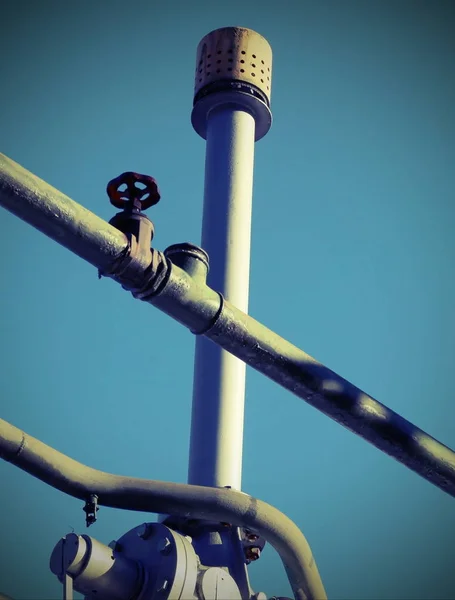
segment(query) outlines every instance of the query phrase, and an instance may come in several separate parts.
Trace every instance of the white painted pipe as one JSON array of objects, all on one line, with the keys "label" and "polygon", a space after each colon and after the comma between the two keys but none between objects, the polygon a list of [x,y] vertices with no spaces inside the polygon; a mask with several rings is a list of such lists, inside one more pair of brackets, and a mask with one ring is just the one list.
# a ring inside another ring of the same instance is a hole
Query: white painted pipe
[{"label": "white painted pipe", "polygon": [[[207,137],[202,245],[211,260],[207,283],[244,312],[248,311],[249,279],[255,128],[255,119],[246,111],[228,108],[219,108],[210,113],[207,126]],[[196,339],[192,423],[188,482],[192,484],[240,489],[241,483],[246,364],[203,337]]]},{"label": "white painted pipe", "polygon": [[[197,133],[206,139],[206,154],[202,248],[208,253],[210,264],[208,284],[241,310],[247,312],[248,308],[254,153],[254,143],[268,132],[271,125],[270,99],[272,54],[270,46],[264,38],[252,30],[238,27],[229,27],[213,31],[204,37],[198,46],[195,74],[195,92],[192,123]],[[202,337],[196,340],[191,436],[188,480],[190,484],[241,489],[245,386],[246,367],[243,362]]]}]

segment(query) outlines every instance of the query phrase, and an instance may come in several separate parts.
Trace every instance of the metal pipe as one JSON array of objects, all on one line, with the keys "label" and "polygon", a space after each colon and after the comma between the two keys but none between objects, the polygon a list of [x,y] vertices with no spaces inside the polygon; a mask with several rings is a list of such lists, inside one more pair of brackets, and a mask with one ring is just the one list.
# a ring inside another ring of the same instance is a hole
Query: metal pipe
[{"label": "metal pipe", "polygon": [[308,543],[300,530],[289,518],[269,504],[238,491],[232,490],[148,480],[115,475],[94,469],[80,463],[61,453],[5,421],[0,418],[0,457],[64,493],[83,500],[96,493],[100,505],[136,511],[163,513],[226,522],[232,525],[250,527],[264,537],[278,552],[285,568],[296,600],[326,600],[326,594]]},{"label": "metal pipe", "polygon": [[[248,112],[227,108],[211,112],[208,120],[205,177],[204,210],[202,234],[202,246],[210,258],[209,285],[220,292],[243,311],[248,312],[248,302],[255,121]],[[200,337],[196,340],[188,483],[192,484],[241,489],[246,364],[231,354]]]},{"label": "metal pipe", "polygon": [[[215,318],[213,291],[206,295],[199,283],[190,284],[190,276],[171,263],[167,284],[157,296],[150,298],[150,302],[171,316],[177,315],[181,323],[194,331],[194,325],[201,327],[200,315],[207,315],[207,328],[202,331],[203,335],[294,394],[403,464],[447,493],[455,497],[455,452],[308,355],[303,351],[223,299]],[[186,296],[192,296],[192,306],[197,307],[197,315],[190,311],[183,313],[176,308],[180,304],[179,295],[183,288]]]},{"label": "metal pipe", "polygon": [[[248,309],[254,154],[255,138],[264,136],[270,125],[270,69],[272,58],[271,48],[264,38],[252,30],[236,27],[228,27],[212,31],[203,38],[198,46],[196,59],[195,92],[192,122],[195,129],[206,141],[205,179],[202,236],[202,246],[210,258],[210,268],[207,280],[210,287],[218,291],[233,304],[246,313]],[[246,364],[231,354],[200,337],[196,340],[188,481],[192,484],[241,489]]]},{"label": "metal pipe", "polygon": [[[450,449],[396,413],[372,398],[292,344],[222,299],[219,294],[168,261],[168,271],[165,282],[157,295],[148,297],[148,301],[196,333],[204,335],[223,348],[394,458],[447,493],[455,497],[455,453]],[[78,228],[87,233],[84,239],[92,237],[91,263],[100,268],[110,269],[117,262],[116,253],[122,249],[123,236],[110,225],[84,209],[68,198],[63,199],[68,215],[78,215],[77,227],[70,217],[57,225],[61,193],[30,174],[10,160],[0,154],[0,204],[32,225],[37,227],[59,243],[64,239],[67,247],[82,257],[87,254],[83,249],[71,247],[86,243],[72,233]],[[116,250],[110,254],[104,246],[97,254],[94,239],[117,241],[110,246]],[[94,216],[98,228],[90,234]],[[56,213],[46,209],[49,204],[55,205]],[[29,199],[32,195],[34,199],[33,207]]]},{"label": "metal pipe", "polygon": [[0,152],[0,189],[1,205],[15,215],[99,269],[104,270],[111,266],[127,249],[127,238],[122,232],[110,226],[102,219],[24,168]]}]

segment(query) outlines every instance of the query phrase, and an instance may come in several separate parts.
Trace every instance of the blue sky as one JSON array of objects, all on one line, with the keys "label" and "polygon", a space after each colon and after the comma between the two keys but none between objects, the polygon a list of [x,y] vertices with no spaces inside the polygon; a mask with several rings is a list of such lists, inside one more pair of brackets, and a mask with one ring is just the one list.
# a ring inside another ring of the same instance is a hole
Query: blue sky
[{"label": "blue sky", "polygon": [[[221,26],[238,25],[253,28],[267,38],[274,52],[272,100],[274,127],[256,147],[252,245],[250,311],[255,317],[447,445],[455,447],[455,382],[454,187],[454,3],[410,1],[231,2],[18,2],[2,3],[0,129],[1,151],[106,220],[115,213],[105,194],[106,182],[128,169],[152,175],[159,181],[163,201],[149,212],[156,226],[156,248],[184,241],[200,242],[205,146],[190,125],[196,45],[206,33]],[[110,472],[178,482],[186,482],[191,404],[194,340],[191,334],[154,308],[136,301],[108,279],[98,281],[95,269],[1,209],[1,416],[39,439],[82,462]],[[300,526],[311,545],[330,599],[410,600],[454,598],[455,500],[252,370],[247,373],[243,490],[280,508]],[[60,586],[47,567],[50,554],[57,540],[72,528],[85,533],[83,506],[6,463],[0,463],[2,542],[0,590],[18,600],[59,599]],[[254,590],[282,596],[292,593],[278,558],[270,547],[249,570]],[[148,515],[103,508],[89,534],[106,543],[147,519]]]}]

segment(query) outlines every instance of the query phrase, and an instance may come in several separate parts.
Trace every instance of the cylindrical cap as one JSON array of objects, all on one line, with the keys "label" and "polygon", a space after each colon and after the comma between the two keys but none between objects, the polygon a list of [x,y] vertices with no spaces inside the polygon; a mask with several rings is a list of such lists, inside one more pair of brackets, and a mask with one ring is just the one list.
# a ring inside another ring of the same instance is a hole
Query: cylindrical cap
[{"label": "cylindrical cap", "polygon": [[191,118],[193,126],[197,133],[206,140],[208,115],[215,108],[227,107],[247,111],[255,118],[255,140],[261,139],[270,129],[272,118],[270,107],[272,63],[272,51],[270,45],[261,35],[250,29],[239,27],[227,27],[215,30],[205,36],[198,45],[197,52],[193,109]]},{"label": "cylindrical cap", "polygon": [[172,245],[165,249],[164,254],[169,259],[176,265],[183,269],[193,277],[200,278],[205,282],[209,268],[209,258],[207,254],[202,248],[190,243],[182,243]]},{"label": "cylindrical cap", "polygon": [[270,104],[271,90],[272,58],[272,50],[266,39],[256,32],[250,29],[239,27],[226,27],[212,31],[203,38],[198,45],[197,52],[194,94],[196,98],[199,91],[206,86],[217,81],[229,79],[246,82],[254,85],[262,91]]},{"label": "cylindrical cap", "polygon": [[96,594],[100,600],[121,600],[134,597],[141,587],[142,583],[139,568],[136,562],[113,551],[110,547],[106,546],[90,536],[80,536],[74,533],[70,533],[60,540],[53,550],[50,562],[51,571],[61,580],[66,571],[74,580],[74,589],[82,594],[89,595]]}]

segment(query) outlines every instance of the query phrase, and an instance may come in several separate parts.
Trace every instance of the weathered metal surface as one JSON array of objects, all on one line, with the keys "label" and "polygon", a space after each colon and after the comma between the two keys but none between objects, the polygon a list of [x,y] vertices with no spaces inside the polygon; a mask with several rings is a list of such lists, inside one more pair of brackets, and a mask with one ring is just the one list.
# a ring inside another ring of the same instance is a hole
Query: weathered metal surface
[{"label": "weathered metal surface", "polygon": [[[455,497],[455,452],[320,363],[304,352],[222,298],[218,293],[206,286],[201,278],[194,279],[155,250],[151,255],[160,258],[145,269],[136,271],[135,278],[141,280],[132,293],[135,297],[151,303],[196,333],[204,335],[215,343],[406,466],[447,493]],[[125,235],[4,156],[0,154],[0,204],[56,241],[65,246],[127,287],[129,279],[125,283],[115,270],[112,276],[108,269],[128,257],[129,247]],[[153,264],[159,272],[158,284]]]},{"label": "weathered metal surface", "polygon": [[97,216],[21,166],[17,163],[0,153],[0,205],[74,253],[101,270],[108,269],[126,250],[128,245],[126,236]]},{"label": "weathered metal surface", "polygon": [[232,490],[140,479],[111,474],[91,468],[76,461],[0,419],[0,458],[8,461],[60,491],[85,501],[96,493],[99,505],[136,511],[171,514],[184,517],[191,516],[196,518],[214,520],[248,528],[257,532],[276,549],[282,560],[290,581],[296,600],[324,600],[326,595],[316,564],[307,541],[297,526],[286,516],[271,505],[238,491]]},{"label": "weathered metal surface", "polygon": [[225,27],[209,32],[200,42],[197,49],[194,90],[196,98],[201,90],[220,81],[247,83],[258,88],[265,97],[267,103],[270,104],[271,86],[272,50],[266,39],[253,30],[241,27]]},{"label": "weathered metal surface", "polygon": [[[179,321],[195,332],[195,323],[200,328],[203,314],[211,314],[212,326],[207,320],[207,329],[196,329],[212,341],[339,423],[397,460],[445,492],[455,497],[455,452],[431,436],[320,363],[308,354],[221,298],[221,305],[216,316],[213,315],[214,308],[213,291],[191,281],[191,276],[172,264],[167,283],[157,296],[151,297],[148,301]],[[192,311],[182,310],[179,294],[181,289],[192,298]]]}]

